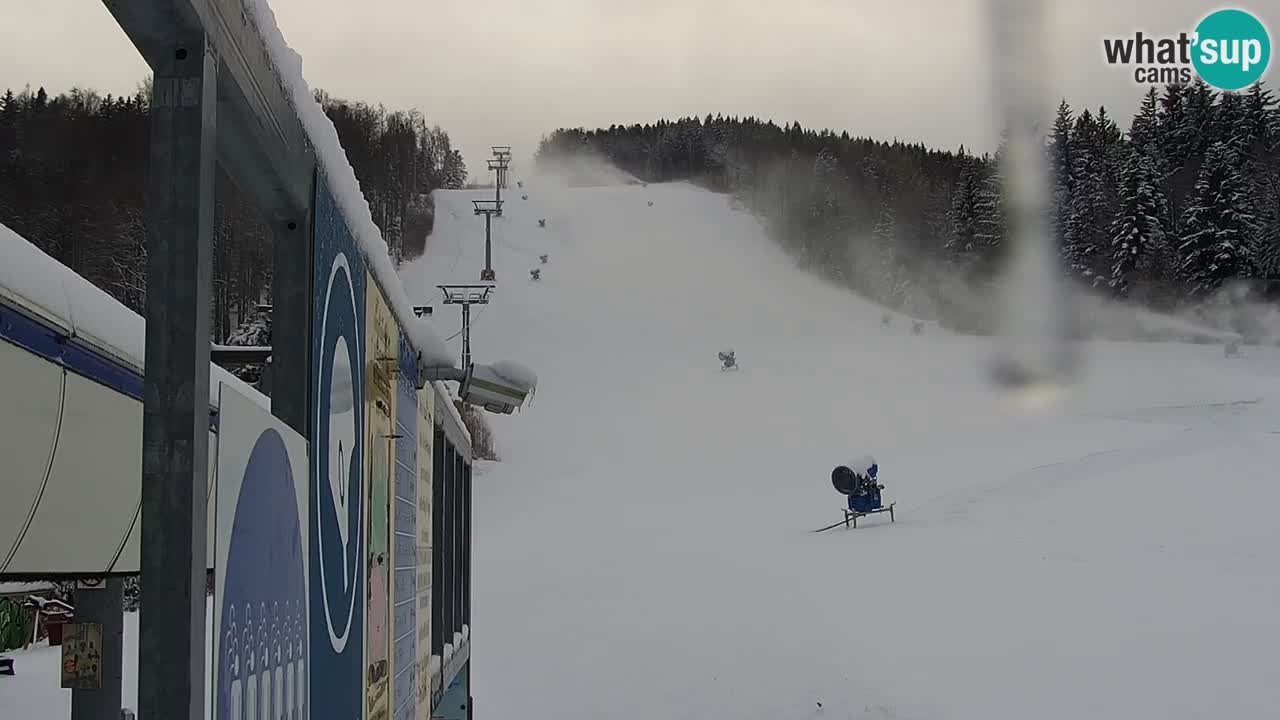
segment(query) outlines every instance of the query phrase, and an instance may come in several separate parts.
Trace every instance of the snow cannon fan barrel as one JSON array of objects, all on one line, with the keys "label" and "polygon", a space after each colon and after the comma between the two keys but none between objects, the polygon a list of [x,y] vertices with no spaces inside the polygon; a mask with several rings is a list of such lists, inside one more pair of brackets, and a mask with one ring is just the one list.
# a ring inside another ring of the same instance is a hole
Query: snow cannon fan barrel
[{"label": "snow cannon fan barrel", "polygon": [[832,472],[832,479],[833,487],[843,495],[856,494],[865,482],[877,480],[878,464],[872,456],[865,455],[846,465],[837,466]]},{"label": "snow cannon fan barrel", "polygon": [[833,485],[836,491],[844,495],[849,495],[854,493],[859,484],[859,480],[857,474],[847,466],[842,465],[835,468],[832,472],[831,476]]}]

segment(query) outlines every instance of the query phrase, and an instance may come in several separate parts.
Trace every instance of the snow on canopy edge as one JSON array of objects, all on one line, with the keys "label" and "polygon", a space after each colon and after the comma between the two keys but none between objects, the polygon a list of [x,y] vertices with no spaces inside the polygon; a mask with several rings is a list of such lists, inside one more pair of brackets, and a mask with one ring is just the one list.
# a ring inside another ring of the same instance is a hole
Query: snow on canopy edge
[{"label": "snow on canopy edge", "polygon": [[[145,362],[145,319],[93,284],[43,251],[8,227],[0,223],[0,254],[5,260],[0,266],[0,295],[11,297],[24,307],[39,314],[43,320],[57,324],[72,336],[142,373]],[[255,389],[219,366],[210,364],[209,402],[212,407],[218,405],[219,382],[229,385],[265,409],[270,410],[269,400]]]},{"label": "snow on canopy edge", "polygon": [[315,98],[303,75],[301,56],[289,46],[277,22],[268,0],[242,0],[248,18],[263,38],[275,70],[316,154],[318,164],[331,183],[336,202],[350,226],[352,233],[395,317],[424,363],[430,366],[453,367],[454,361],[445,344],[428,321],[418,318],[391,261],[385,241],[375,223],[354,171],[340,142],[336,129]]},{"label": "snow on canopy edge", "polygon": [[521,387],[524,391],[529,391],[537,386],[537,374],[528,367],[512,361],[500,361],[490,366],[494,373],[506,380]]}]

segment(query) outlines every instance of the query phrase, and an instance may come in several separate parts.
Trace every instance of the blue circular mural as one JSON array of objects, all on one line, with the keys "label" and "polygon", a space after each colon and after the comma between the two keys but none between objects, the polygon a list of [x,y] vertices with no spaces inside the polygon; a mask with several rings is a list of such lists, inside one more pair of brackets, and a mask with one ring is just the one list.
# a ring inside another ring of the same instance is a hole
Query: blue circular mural
[{"label": "blue circular mural", "polygon": [[341,654],[354,635],[358,641],[363,618],[356,611],[362,597],[362,475],[363,401],[361,323],[351,269],[343,252],[334,257],[325,294],[319,340],[322,354],[315,401],[317,405],[314,453],[316,464],[313,519],[318,548],[317,566],[312,573],[320,585],[321,607],[333,652]]},{"label": "blue circular mural", "polygon": [[[261,434],[249,457],[235,509],[224,576],[218,592],[222,616],[222,640],[216,662],[219,669],[216,690],[217,718],[265,717],[297,719],[305,717],[308,659],[304,544],[293,474],[284,440],[275,430],[267,430]],[[249,714],[248,707],[257,707],[257,713]]]}]

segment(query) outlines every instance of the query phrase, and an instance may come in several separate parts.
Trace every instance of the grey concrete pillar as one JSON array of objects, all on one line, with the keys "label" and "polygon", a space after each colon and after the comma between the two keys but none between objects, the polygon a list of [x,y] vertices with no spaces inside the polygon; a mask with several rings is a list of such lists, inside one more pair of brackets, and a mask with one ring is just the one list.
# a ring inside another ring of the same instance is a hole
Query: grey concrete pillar
[{"label": "grey concrete pillar", "polygon": [[211,234],[213,218],[217,60],[204,35],[179,37],[156,63],[150,119],[150,158],[146,218],[146,245],[148,249],[143,437],[138,713],[141,718],[204,720],[206,620],[206,532],[210,359]]}]

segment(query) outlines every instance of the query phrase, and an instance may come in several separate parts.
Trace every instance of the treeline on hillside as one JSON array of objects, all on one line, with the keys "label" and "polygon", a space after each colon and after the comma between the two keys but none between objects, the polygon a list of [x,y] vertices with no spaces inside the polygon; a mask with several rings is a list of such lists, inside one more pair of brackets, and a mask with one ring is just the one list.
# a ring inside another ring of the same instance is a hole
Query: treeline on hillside
[{"label": "treeline on hillside", "polygon": [[[144,202],[148,162],[148,92],[145,85],[131,96],[119,97],[77,88],[52,98],[44,89],[5,92],[0,99],[0,221],[140,314],[145,302]],[[458,188],[466,181],[466,167],[446,132],[430,126],[418,111],[390,111],[383,107],[333,98],[321,92],[316,94],[334,124],[378,225],[382,230],[394,259],[411,258],[422,253],[435,216],[429,193],[438,188]],[[217,176],[213,246],[213,341],[223,343],[268,295],[272,262],[271,236],[259,212],[219,168]]]},{"label": "treeline on hillside", "polygon": [[[541,142],[536,158],[540,170],[570,172],[578,158],[599,156],[643,182],[689,180],[728,193],[768,222],[772,235],[802,266],[890,306],[937,318],[967,330],[984,323],[970,304],[957,301],[989,287],[1006,241],[999,171],[1003,147],[993,156],[929,149],[920,144],[881,141],[759,119],[711,116],[601,129],[558,129]],[[1064,100],[1044,144],[1053,174],[1052,226],[1062,251],[1062,266],[1072,279],[1096,291],[1168,309],[1204,298],[1234,280],[1280,279],[1280,111],[1273,93],[1259,85],[1240,93],[1220,93],[1198,82],[1150,89],[1125,133],[1104,108],[1075,112]]]}]

